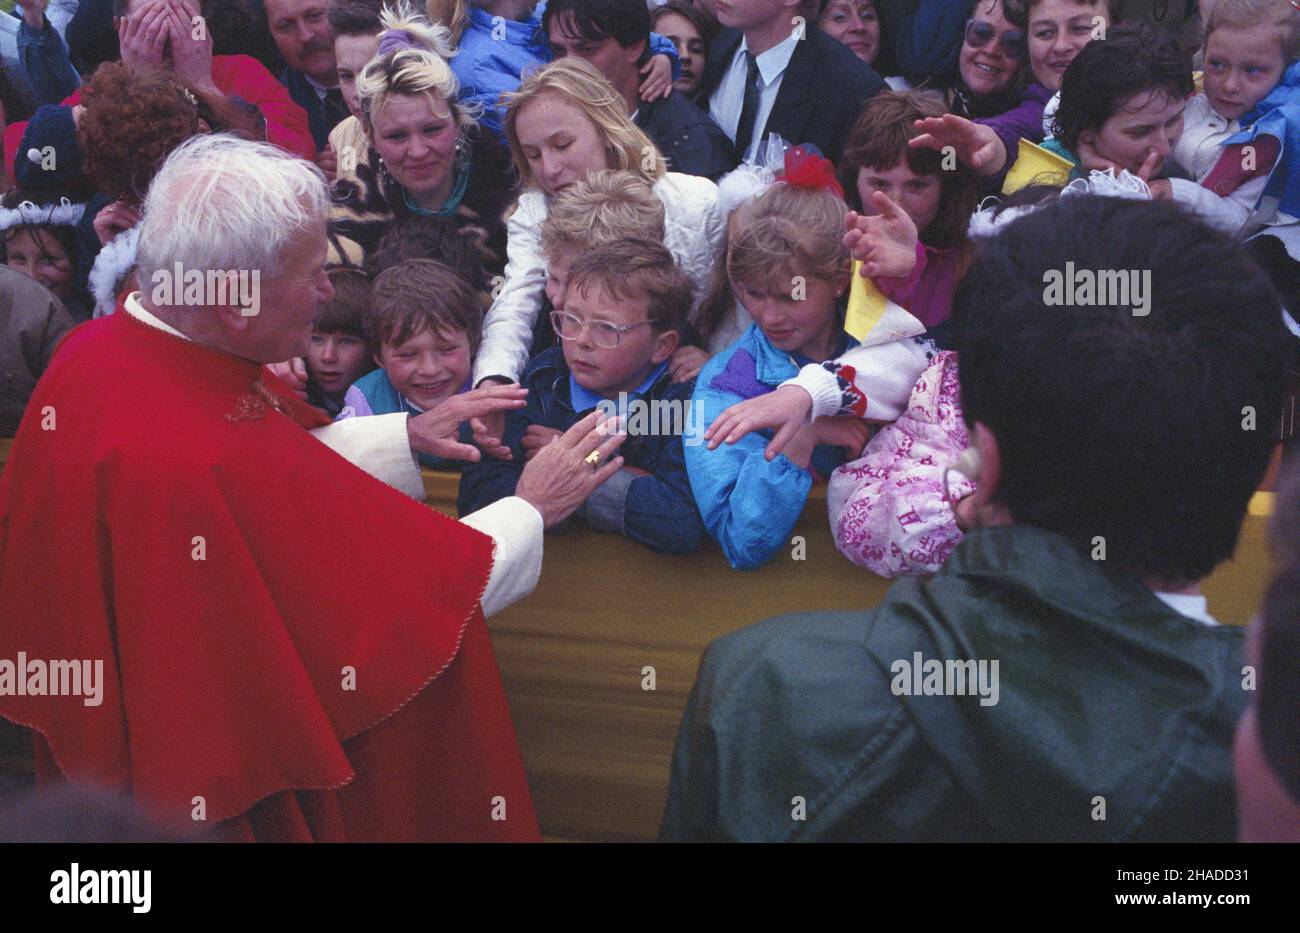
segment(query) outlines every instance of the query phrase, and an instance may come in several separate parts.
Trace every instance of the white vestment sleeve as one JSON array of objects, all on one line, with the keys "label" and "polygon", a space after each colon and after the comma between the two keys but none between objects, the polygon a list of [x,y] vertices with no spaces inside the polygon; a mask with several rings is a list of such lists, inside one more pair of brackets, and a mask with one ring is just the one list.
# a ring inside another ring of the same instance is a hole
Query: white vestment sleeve
[{"label": "white vestment sleeve", "polygon": [[543,521],[539,512],[525,500],[512,496],[500,500],[461,519],[462,523],[488,535],[494,539],[494,563],[481,603],[485,617],[490,617],[532,593],[540,576],[543,550]]},{"label": "white vestment sleeve", "polygon": [[392,414],[347,418],[310,431],[316,438],[359,468],[414,499],[424,501],[425,494],[421,472],[410,447],[407,429],[407,416],[404,412]]},{"label": "white vestment sleeve", "polygon": [[[485,617],[490,617],[530,594],[540,577],[543,548],[543,521],[539,512],[525,500],[511,495],[461,519],[463,523],[491,537],[494,542],[494,563],[481,602]],[[423,480],[409,445],[405,414],[349,418],[312,430],[312,434],[343,457],[377,478],[418,500],[424,500]]]}]

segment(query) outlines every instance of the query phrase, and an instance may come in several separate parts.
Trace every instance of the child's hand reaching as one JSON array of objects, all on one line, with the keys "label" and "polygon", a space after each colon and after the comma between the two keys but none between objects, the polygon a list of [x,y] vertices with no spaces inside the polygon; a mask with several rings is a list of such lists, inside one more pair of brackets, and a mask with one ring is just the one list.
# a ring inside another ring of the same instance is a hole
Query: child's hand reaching
[{"label": "child's hand reaching", "polygon": [[680,383],[696,377],[703,366],[710,358],[707,352],[697,347],[689,346],[679,346],[671,356],[669,366],[673,382]]},{"label": "child's hand reaching", "polygon": [[648,103],[660,99],[665,99],[671,95],[672,89],[672,60],[665,54],[655,54],[639,72],[643,80],[639,88],[640,99]]},{"label": "child's hand reaching", "polygon": [[875,426],[863,419],[852,416],[823,416],[812,422],[817,444],[835,446],[843,449],[851,461],[859,458],[863,449],[872,436]]},{"label": "child's hand reaching", "polygon": [[[505,421],[505,411],[498,411],[470,419],[474,443],[485,452],[497,459],[510,460],[513,456],[511,450],[503,444]],[[484,389],[494,386],[512,387],[516,384],[504,378],[492,376],[481,379],[477,388]]]},{"label": "child's hand reaching", "polygon": [[927,118],[915,121],[915,127],[921,133],[907,142],[913,148],[923,147],[942,152],[946,147],[951,147],[958,161],[980,175],[994,175],[1004,167],[1008,157],[1005,145],[990,127],[950,113],[939,117]]},{"label": "child's hand reaching", "polygon": [[911,274],[917,262],[916,249],[919,234],[910,216],[879,190],[871,194],[871,204],[878,214],[867,216],[850,211],[846,217],[846,232],[844,243],[854,259],[862,261],[861,272],[865,278],[887,277],[906,278]]},{"label": "child's hand reaching", "polygon": [[[439,458],[478,462],[481,458],[480,448],[459,442],[458,435],[461,424],[470,420],[525,407],[528,389],[512,385],[508,386],[491,386],[452,396],[420,415],[408,420],[408,433],[412,448]],[[510,459],[509,449],[505,448],[506,456],[498,459]]]},{"label": "child's hand reaching", "polygon": [[732,405],[721,413],[707,429],[705,435],[710,450],[715,449],[723,442],[733,444],[751,432],[771,428],[777,431],[767,446],[764,457],[769,461],[778,456],[806,423],[812,408],[812,399],[808,392],[794,385],[780,387],[772,392]]},{"label": "child's hand reaching", "polygon": [[527,428],[521,442],[524,453],[524,458],[526,462],[531,460],[542,448],[551,443],[564,433],[560,430],[536,424],[530,424]]}]

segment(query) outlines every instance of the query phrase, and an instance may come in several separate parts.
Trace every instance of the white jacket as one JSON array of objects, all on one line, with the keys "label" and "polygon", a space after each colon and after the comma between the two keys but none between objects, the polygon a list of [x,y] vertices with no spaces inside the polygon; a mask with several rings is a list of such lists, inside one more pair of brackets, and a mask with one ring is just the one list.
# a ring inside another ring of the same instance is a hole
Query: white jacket
[{"label": "white jacket", "polygon": [[[545,195],[534,189],[522,194],[507,224],[507,262],[503,281],[485,318],[482,338],[473,370],[473,385],[490,376],[503,376],[517,382],[530,356],[533,333],[545,294],[546,266],[540,247],[540,229],[550,210]],[[717,207],[717,185],[705,178],[669,172],[652,187],[665,206],[665,245],[695,284],[693,312],[703,299],[713,267],[721,255],[725,234],[725,220]]]},{"label": "white jacket", "polygon": [[[1239,120],[1228,121],[1213,110],[1203,91],[1190,98],[1184,114],[1184,131],[1170,156],[1197,180],[1170,179],[1173,200],[1194,212],[1209,225],[1232,236],[1239,236],[1248,222],[1255,219],[1256,208],[1271,176],[1258,176],[1243,183],[1230,195],[1223,197],[1201,185],[1217,165],[1224,152],[1223,142],[1241,129]],[[1257,231],[1259,235],[1272,235],[1281,240],[1291,258],[1300,261],[1300,225],[1295,217],[1281,211],[1262,218],[1263,229]]]}]

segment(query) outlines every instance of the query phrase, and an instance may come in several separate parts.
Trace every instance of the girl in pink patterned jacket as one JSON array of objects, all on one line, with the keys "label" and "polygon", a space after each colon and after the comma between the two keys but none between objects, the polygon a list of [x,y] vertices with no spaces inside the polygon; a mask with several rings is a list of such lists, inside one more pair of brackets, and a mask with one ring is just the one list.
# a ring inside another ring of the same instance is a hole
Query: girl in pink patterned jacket
[{"label": "girl in pink patterned jacket", "polygon": [[[976,484],[962,472],[978,472],[960,462],[970,443],[961,408],[956,352],[936,353],[915,383],[905,408],[869,442],[860,459],[843,465],[831,475],[827,493],[829,518],[837,546],[847,558],[882,577],[936,572],[974,521],[967,511]],[[856,372],[847,358],[806,368],[772,394],[731,407],[718,418],[705,436],[713,444],[731,442],[752,430],[776,428],[766,456],[774,458],[809,414],[878,414],[888,407],[878,404],[880,373]],[[1012,196],[1003,204],[979,211],[970,219],[969,234],[973,239],[995,235],[1000,227],[1060,196],[1089,195],[1150,199],[1148,185],[1126,172],[1094,172],[1064,188],[1030,187]],[[891,265],[905,236],[891,235],[888,209],[884,218],[849,215],[847,243],[868,274]],[[839,408],[824,384],[833,379],[839,383]]]},{"label": "girl in pink patterned jacket", "polygon": [[968,436],[961,414],[956,354],[947,350],[936,355],[914,386],[905,412],[891,425],[882,430],[868,445],[862,458],[837,469],[831,477],[827,495],[830,523],[838,548],[850,560],[883,577],[937,571],[963,535],[949,498],[956,502],[974,491],[973,483],[956,471],[949,473],[946,492],[944,473],[969,445]]}]

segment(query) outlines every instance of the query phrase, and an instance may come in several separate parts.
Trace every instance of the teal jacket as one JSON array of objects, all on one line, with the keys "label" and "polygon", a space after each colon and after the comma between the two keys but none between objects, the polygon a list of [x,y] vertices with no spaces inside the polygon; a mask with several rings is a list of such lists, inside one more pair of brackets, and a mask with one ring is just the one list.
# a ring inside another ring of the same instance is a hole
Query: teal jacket
[{"label": "teal jacket", "polygon": [[[1178,615],[1144,587],[1095,562],[1060,535],[1029,527],[1005,527],[969,533],[935,577],[900,579],[877,609],[866,613],[811,613],[768,620],[720,638],[707,650],[679,732],[661,838],[669,840],[1057,841],[1231,841],[1236,837],[1230,749],[1236,722],[1244,709],[1242,629],[1210,625]],[[985,706],[978,695],[903,695],[900,661],[912,661],[921,658],[999,661],[997,703]]]}]

